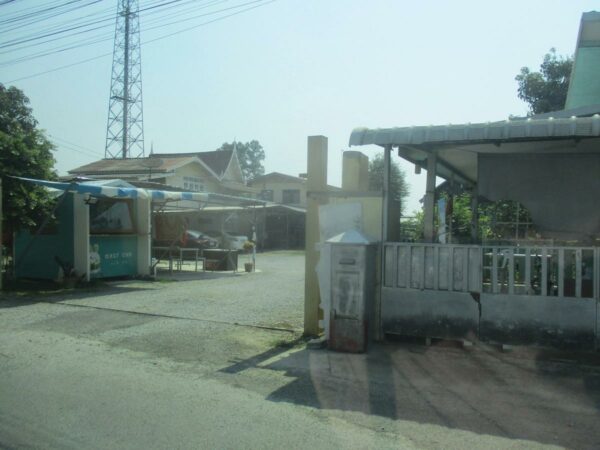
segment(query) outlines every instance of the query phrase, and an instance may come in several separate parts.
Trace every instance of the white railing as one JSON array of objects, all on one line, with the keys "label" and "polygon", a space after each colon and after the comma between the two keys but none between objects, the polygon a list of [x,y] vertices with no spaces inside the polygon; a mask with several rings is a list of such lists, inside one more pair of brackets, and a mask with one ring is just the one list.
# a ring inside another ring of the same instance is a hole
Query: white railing
[{"label": "white railing", "polygon": [[584,298],[598,298],[598,249],[591,247],[522,247],[500,246],[483,246],[482,251],[483,268],[482,281],[483,292],[495,294],[505,293],[513,295],[533,295]]},{"label": "white railing", "polygon": [[459,245],[416,243],[395,243],[389,242],[384,244],[384,287],[427,290],[438,290],[517,295],[532,295],[581,298],[598,298],[599,282],[600,249],[592,247],[553,247],[546,246],[532,247]]}]

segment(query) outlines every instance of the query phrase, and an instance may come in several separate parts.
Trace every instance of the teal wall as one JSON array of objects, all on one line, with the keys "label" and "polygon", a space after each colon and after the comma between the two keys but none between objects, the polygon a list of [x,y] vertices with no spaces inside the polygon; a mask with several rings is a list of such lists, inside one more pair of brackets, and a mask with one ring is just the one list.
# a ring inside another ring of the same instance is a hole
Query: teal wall
[{"label": "teal wall", "polygon": [[90,238],[90,261],[91,263],[90,278],[104,278],[122,276],[135,276],[137,273],[137,235],[92,235]]},{"label": "teal wall", "polygon": [[69,194],[55,213],[58,221],[57,226],[48,228],[56,232],[52,234],[41,234],[35,237],[35,230],[31,234],[28,230],[23,230],[17,233],[15,239],[15,273],[18,278],[56,279],[59,271],[59,266],[55,260],[55,256],[73,265],[74,261],[74,253],[73,234],[74,230],[73,217],[73,195]]}]

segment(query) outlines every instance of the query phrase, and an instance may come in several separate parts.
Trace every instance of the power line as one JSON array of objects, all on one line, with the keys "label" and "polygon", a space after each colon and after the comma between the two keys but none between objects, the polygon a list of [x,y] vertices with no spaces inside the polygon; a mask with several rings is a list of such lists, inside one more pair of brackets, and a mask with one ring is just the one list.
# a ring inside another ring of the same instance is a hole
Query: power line
[{"label": "power line", "polygon": [[56,140],[61,142],[62,144],[59,145],[67,145],[71,147],[75,147],[78,148],[73,150],[79,151],[86,152],[91,155],[96,156],[102,155],[102,153],[97,151],[81,145],[57,136],[52,134],[47,135],[53,140]]},{"label": "power line", "polygon": [[[112,40],[114,35],[110,34],[103,34],[90,38],[86,41],[80,41],[76,44],[68,44],[39,52],[14,58],[14,59],[0,63],[0,66],[6,66],[20,63],[73,49],[106,41]],[[50,42],[67,38],[112,26],[112,23],[107,23],[103,25],[78,31],[65,35],[59,35],[41,42],[35,42],[40,36],[33,38],[27,40],[35,41],[26,45],[22,45],[17,51],[46,44]],[[107,18],[82,24],[71,28],[70,31],[87,26],[110,21],[114,21],[114,13]],[[153,10],[147,14],[159,13],[163,10],[154,10],[158,7],[162,7],[174,3],[173,0],[168,2],[160,3],[144,8],[143,11]],[[227,0],[213,0],[204,5],[195,5],[194,10],[204,9]],[[9,50],[0,51],[0,55],[14,52],[14,48]],[[172,24],[164,24],[151,29],[159,28],[163,26],[167,26]],[[7,44],[2,47],[9,47],[13,44]],[[156,19],[149,22],[151,23],[157,23]],[[215,14],[221,11],[221,10],[211,12]],[[188,0],[182,4],[191,2]],[[163,18],[156,18],[160,21]],[[169,16],[174,16],[174,14],[170,14]],[[60,30],[61,33],[66,30]],[[93,16],[92,14],[85,17]],[[243,6],[239,4],[237,7]],[[174,0],[178,2],[181,0]]]},{"label": "power line", "polygon": [[[252,10],[273,3],[278,0],[255,0],[236,7],[242,6],[252,4],[253,6],[222,16],[173,32],[142,42],[141,46],[158,41],[195,29],[203,27]],[[79,65],[113,55],[109,52],[62,66],[14,79],[5,83],[12,83],[44,75]],[[212,13],[208,13],[202,16],[219,13],[226,10],[230,10],[233,8],[229,7]],[[183,21],[172,22],[163,26],[168,26],[183,22]],[[72,46],[76,48],[95,43],[93,42],[88,44]],[[47,56],[54,53],[49,53],[42,56]],[[153,29],[157,29],[161,27],[153,27]],[[259,2],[263,3],[255,4]]]}]

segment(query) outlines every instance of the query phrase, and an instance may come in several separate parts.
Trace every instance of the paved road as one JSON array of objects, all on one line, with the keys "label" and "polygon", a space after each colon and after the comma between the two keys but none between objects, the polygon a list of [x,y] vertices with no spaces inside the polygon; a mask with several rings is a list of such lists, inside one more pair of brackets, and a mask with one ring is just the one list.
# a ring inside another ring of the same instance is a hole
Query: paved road
[{"label": "paved road", "polygon": [[[246,275],[200,275],[200,280],[155,283],[121,282],[99,291],[30,298],[7,298],[0,302],[0,448],[483,448],[600,447],[600,369],[588,360],[577,365],[544,351],[518,351],[508,354],[485,348],[465,349],[423,346],[413,343],[391,343],[377,346],[367,355],[348,355],[305,349],[297,340],[302,315],[303,259],[300,253],[276,253],[260,257],[261,273]],[[283,329],[281,331],[259,328],[254,325]]]}]

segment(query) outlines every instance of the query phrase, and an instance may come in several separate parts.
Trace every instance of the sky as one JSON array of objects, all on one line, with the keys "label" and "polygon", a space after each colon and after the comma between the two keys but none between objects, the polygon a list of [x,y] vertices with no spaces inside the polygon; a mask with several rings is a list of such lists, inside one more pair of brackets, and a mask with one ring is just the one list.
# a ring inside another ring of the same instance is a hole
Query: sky
[{"label": "sky", "polygon": [[[212,151],[225,142],[258,140],[265,149],[265,170],[296,175],[306,171],[307,136],[328,136],[328,182],[336,186],[341,184],[342,150],[348,150],[349,135],[355,127],[385,127],[493,121],[527,113],[527,105],[518,99],[515,76],[524,65],[536,70],[551,46],[563,56],[574,52],[581,13],[600,8],[598,1],[542,0],[487,2],[480,1],[328,0],[219,0],[185,0],[192,8],[206,6],[202,11],[177,16],[189,20],[150,31],[162,13],[140,17],[142,42],[198,25],[193,29],[142,46],[143,101],[146,154],[152,148],[159,153]],[[112,22],[97,35],[107,39],[99,43],[20,63],[10,62],[32,51],[0,46],[0,83],[22,89],[30,100],[36,119],[57,146],[55,157],[58,174],[104,157],[114,29]],[[406,211],[418,210],[425,188],[425,172],[417,176],[412,165],[394,156],[405,172],[411,191]],[[117,0],[83,1],[92,5],[53,20],[52,24],[68,27],[71,19],[116,7]],[[57,0],[18,0],[0,7],[0,20],[23,9],[65,3]],[[234,7],[245,4],[259,7],[212,23],[200,24],[239,10]],[[23,29],[5,33],[0,25],[0,41],[24,35]],[[110,55],[53,72],[49,70],[105,54]],[[371,157],[381,149],[370,147],[354,147]],[[230,7],[234,9],[196,19],[190,17]],[[140,0],[140,8],[161,2]],[[48,25],[43,21],[35,25],[39,31]],[[77,36],[63,42],[82,42]]]}]

